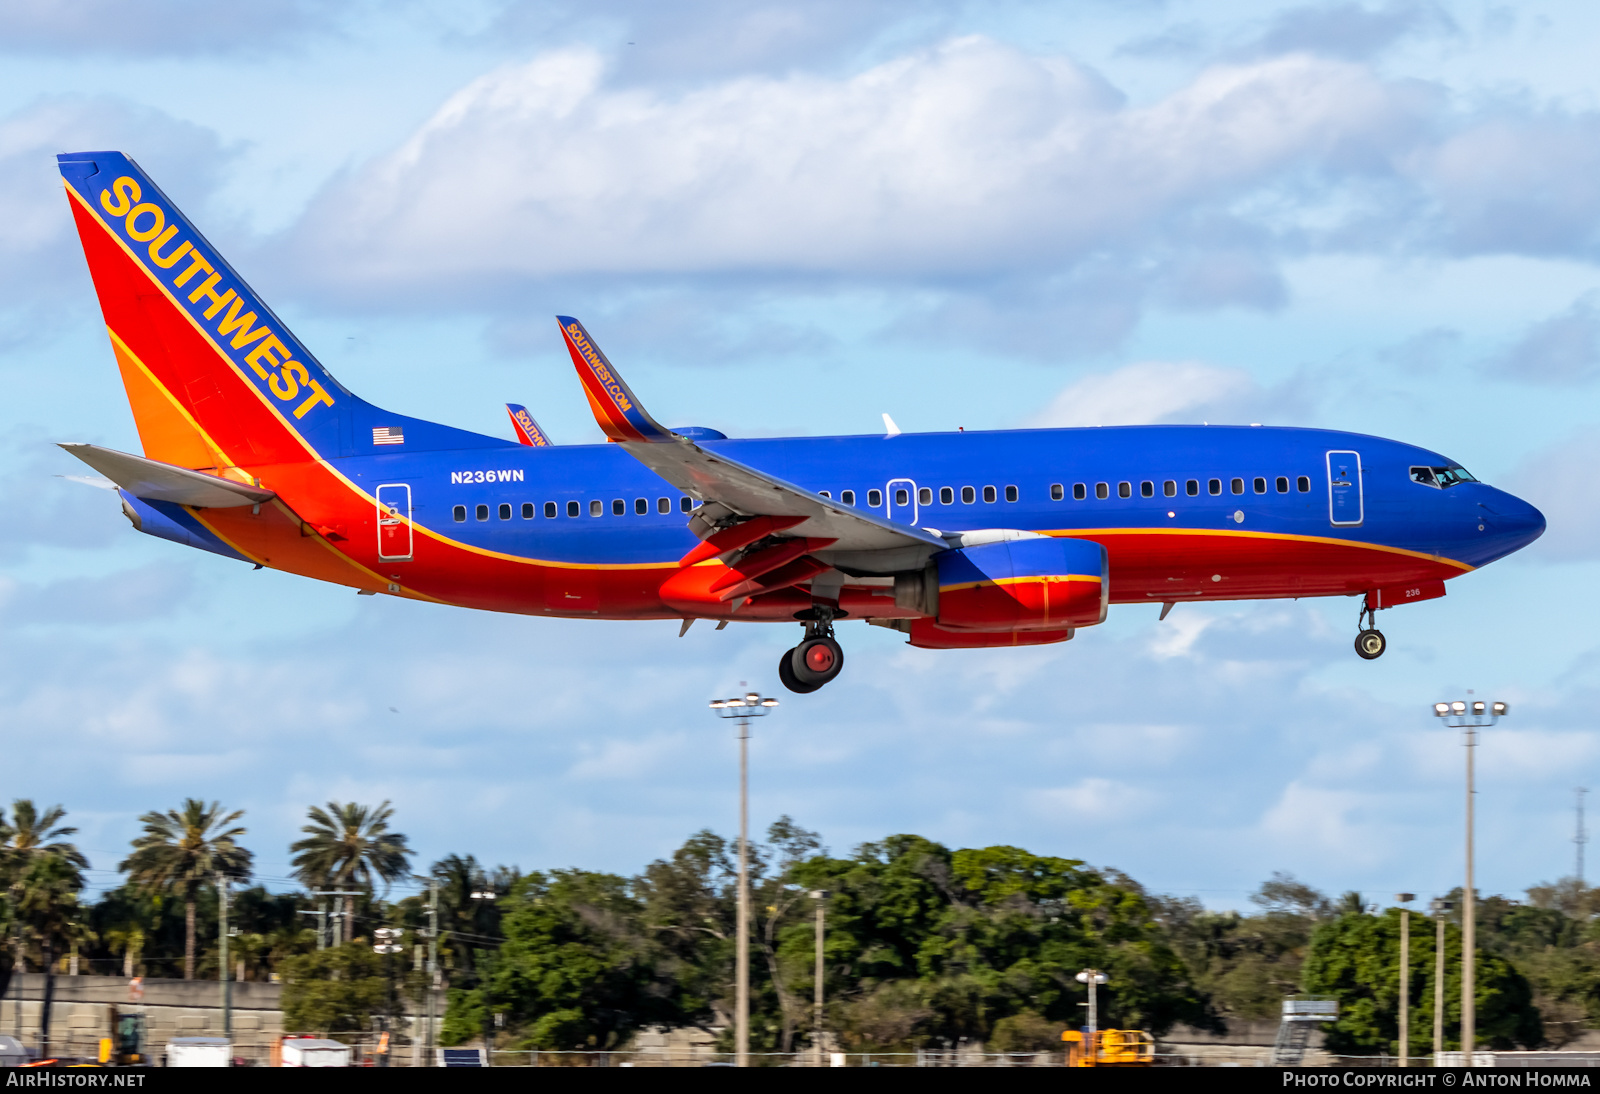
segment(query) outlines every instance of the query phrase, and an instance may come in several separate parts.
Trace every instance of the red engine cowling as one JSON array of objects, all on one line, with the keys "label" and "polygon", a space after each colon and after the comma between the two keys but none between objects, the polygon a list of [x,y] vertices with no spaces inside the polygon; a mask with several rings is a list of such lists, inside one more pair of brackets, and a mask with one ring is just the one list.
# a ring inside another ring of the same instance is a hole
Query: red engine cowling
[{"label": "red engine cowling", "polygon": [[1105,547],[1089,540],[1042,537],[1013,540],[952,550],[935,556],[939,588],[937,622],[939,629],[976,632],[1059,631],[1097,624],[1106,618],[1110,578]]}]

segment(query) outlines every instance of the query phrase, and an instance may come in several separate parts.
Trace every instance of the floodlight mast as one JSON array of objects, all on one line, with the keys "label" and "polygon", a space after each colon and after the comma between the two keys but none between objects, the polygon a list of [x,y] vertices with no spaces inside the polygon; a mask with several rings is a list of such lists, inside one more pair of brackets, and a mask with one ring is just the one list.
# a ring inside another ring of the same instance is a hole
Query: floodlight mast
[{"label": "floodlight mast", "polygon": [[748,798],[747,791],[749,723],[751,718],[766,716],[780,701],[751,692],[741,697],[710,701],[709,706],[719,717],[737,721],[740,747],[740,825],[738,867],[736,962],[736,1067],[748,1067],[749,1001],[749,947],[748,838]]},{"label": "floodlight mast", "polygon": [[1461,1043],[1465,1066],[1471,1066],[1475,1043],[1475,900],[1473,870],[1474,866],[1474,749],[1477,743],[1477,730],[1495,725],[1509,711],[1508,704],[1500,701],[1489,703],[1477,700],[1436,702],[1433,706],[1434,715],[1451,727],[1463,729],[1466,753],[1465,852],[1465,881],[1462,912],[1462,972]]}]

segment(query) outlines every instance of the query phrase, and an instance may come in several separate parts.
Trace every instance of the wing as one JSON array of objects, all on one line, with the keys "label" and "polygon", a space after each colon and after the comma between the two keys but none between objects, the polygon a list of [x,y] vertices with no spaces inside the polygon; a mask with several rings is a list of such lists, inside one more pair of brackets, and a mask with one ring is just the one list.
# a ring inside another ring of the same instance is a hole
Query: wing
[{"label": "wing", "polygon": [[133,496],[147,500],[171,502],[198,508],[227,508],[258,504],[271,500],[275,496],[272,491],[165,463],[89,444],[64,443],[59,446],[104,475]]},{"label": "wing", "polygon": [[670,483],[705,503],[690,521],[690,527],[703,541],[753,517],[799,518],[783,523],[782,536],[831,542],[831,551],[872,551],[911,547],[946,548],[943,538],[922,529],[892,522],[842,504],[706,448],[659,425],[642,406],[576,318],[558,317],[566,343],[595,416],[605,435]]},{"label": "wing", "polygon": [[525,446],[538,447],[552,446],[551,441],[524,406],[516,404],[505,404],[519,443]]}]

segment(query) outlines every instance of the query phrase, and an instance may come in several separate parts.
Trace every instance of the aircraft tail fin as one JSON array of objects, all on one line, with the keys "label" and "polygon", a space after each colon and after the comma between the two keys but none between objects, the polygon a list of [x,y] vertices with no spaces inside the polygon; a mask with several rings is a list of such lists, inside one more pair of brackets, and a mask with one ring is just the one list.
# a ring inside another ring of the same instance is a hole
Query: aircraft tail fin
[{"label": "aircraft tail fin", "polygon": [[190,469],[207,469],[242,482],[253,478],[239,468],[372,453],[397,444],[423,449],[503,446],[504,441],[386,412],[362,401],[339,384],[137,164],[120,151],[60,154],[58,164],[146,457]]},{"label": "aircraft tail fin", "polygon": [[539,447],[552,446],[551,441],[524,406],[507,403],[506,407],[519,443],[524,446]]}]

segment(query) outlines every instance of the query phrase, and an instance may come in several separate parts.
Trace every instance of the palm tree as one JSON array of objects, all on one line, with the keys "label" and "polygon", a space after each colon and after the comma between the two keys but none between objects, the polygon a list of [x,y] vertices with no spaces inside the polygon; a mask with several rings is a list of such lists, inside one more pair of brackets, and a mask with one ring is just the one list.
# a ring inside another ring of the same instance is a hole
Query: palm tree
[{"label": "palm tree", "polygon": [[[403,834],[389,831],[388,823],[394,812],[388,799],[374,809],[353,803],[328,802],[327,810],[313,806],[307,812],[312,823],[301,828],[307,836],[291,845],[295,875],[311,887],[329,887],[347,890],[357,884],[370,892],[375,877],[387,885],[409,873],[408,858],[412,853]],[[339,933],[341,942],[353,939],[354,898],[344,897],[344,921]]]},{"label": "palm tree", "polygon": [[[22,902],[23,876],[40,856],[52,856],[78,870],[87,868],[88,861],[75,845],[63,839],[77,833],[77,828],[58,824],[65,816],[65,809],[59,805],[49,807],[41,812],[30,798],[13,801],[13,823],[8,823],[0,810],[0,881],[10,889],[14,909]],[[0,979],[0,992],[8,986],[12,969],[20,966],[21,971],[26,971],[26,948],[19,932],[12,940],[13,960]],[[22,931],[22,918],[13,920],[16,931]]]},{"label": "palm tree", "polygon": [[18,917],[39,943],[42,967],[47,977],[41,1011],[40,1038],[42,1055],[48,1055],[56,957],[69,947],[88,936],[78,898],[84,882],[79,866],[62,853],[44,851],[26,856],[26,864],[18,873],[19,902],[16,909]]},{"label": "palm tree", "polygon": [[208,805],[201,800],[188,798],[180,810],[147,813],[140,818],[146,833],[133,841],[134,852],[117,868],[128,873],[131,881],[150,889],[182,892],[186,910],[185,980],[194,979],[196,941],[196,895],[203,884],[216,882],[217,876],[248,877],[252,860],[251,852],[237,845],[235,838],[247,833],[244,827],[226,828],[244,815],[242,810],[223,816],[219,802]]}]

